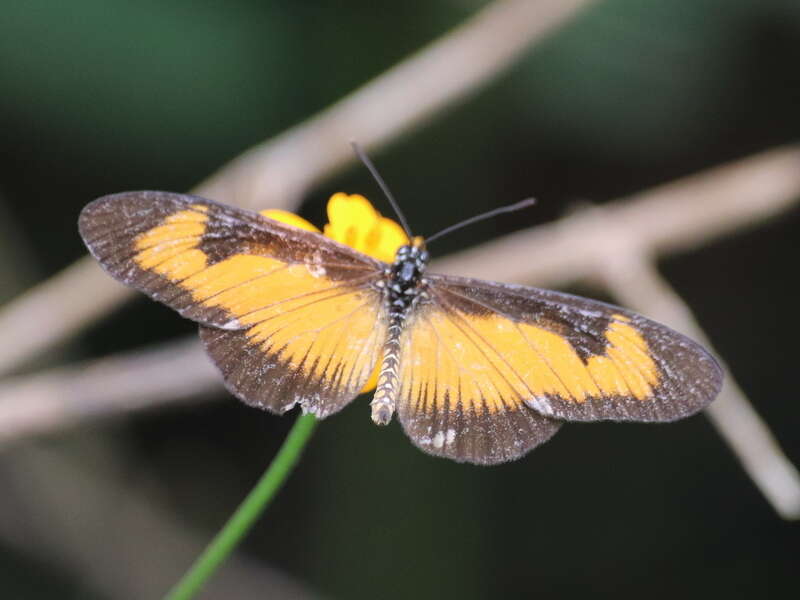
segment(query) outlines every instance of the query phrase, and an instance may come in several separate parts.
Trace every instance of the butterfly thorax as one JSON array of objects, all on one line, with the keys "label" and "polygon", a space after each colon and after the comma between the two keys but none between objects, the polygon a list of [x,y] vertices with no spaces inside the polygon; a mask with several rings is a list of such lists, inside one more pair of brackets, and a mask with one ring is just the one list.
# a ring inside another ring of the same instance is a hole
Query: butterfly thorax
[{"label": "butterfly thorax", "polygon": [[386,279],[383,283],[388,311],[388,329],[376,391],[371,404],[373,422],[382,425],[388,424],[395,409],[399,380],[398,376],[400,348],[400,338],[408,311],[413,307],[424,292],[425,282],[423,275],[429,260],[429,255],[421,238],[414,238],[411,244],[400,247],[391,266],[386,273]]},{"label": "butterfly thorax", "polygon": [[386,283],[387,295],[390,316],[404,316],[408,309],[414,304],[420,293],[423,286],[423,275],[429,260],[429,255],[421,241],[416,245],[404,245],[398,249],[395,259],[388,272],[388,279]]}]

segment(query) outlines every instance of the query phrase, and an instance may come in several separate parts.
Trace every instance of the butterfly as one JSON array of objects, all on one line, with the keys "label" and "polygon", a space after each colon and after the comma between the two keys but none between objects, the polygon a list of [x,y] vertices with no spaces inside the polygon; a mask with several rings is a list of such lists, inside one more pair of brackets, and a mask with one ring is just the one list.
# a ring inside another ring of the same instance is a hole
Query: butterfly
[{"label": "butterfly", "polygon": [[85,207],[79,218],[79,230],[91,254],[112,277],[139,290],[199,324],[200,339],[231,393],[247,404],[279,414],[297,406],[321,419],[337,412],[358,396],[378,364],[377,388],[371,403],[372,421],[383,426],[396,414],[410,440],[424,452],[462,462],[493,465],[519,458],[554,435],[564,422],[603,420],[657,422],[678,420],[702,409],[719,393],[723,373],[714,358],[698,344],[665,326],[623,308],[560,292],[432,273],[426,269],[430,258],[423,237],[403,237],[392,262],[384,262],[322,235],[253,212],[190,195],[140,190],[101,197]]}]

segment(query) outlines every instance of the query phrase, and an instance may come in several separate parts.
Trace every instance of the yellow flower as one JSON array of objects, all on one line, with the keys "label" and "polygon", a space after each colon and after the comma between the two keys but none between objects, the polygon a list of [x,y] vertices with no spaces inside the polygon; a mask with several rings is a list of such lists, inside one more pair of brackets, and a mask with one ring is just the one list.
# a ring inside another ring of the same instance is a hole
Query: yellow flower
[{"label": "yellow flower", "polygon": [[[325,225],[322,232],[312,224],[297,215],[283,210],[271,209],[260,211],[264,216],[305,230],[320,233],[336,241],[349,246],[358,251],[385,262],[392,262],[399,247],[409,243],[409,239],[400,225],[388,218],[384,217],[361,195],[349,195],[342,193],[335,193],[329,200],[327,207],[329,223]],[[377,365],[361,393],[372,391],[376,387],[379,365]]]}]

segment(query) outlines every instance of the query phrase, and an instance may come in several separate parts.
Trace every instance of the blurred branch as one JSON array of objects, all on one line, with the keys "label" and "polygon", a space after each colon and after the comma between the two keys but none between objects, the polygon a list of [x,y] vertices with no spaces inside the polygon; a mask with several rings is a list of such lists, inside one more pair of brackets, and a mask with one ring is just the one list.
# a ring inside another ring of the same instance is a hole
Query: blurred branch
[{"label": "blurred branch", "polygon": [[[775,149],[706,170],[605,205],[601,208],[591,208],[549,224],[512,234],[449,256],[436,264],[436,269],[449,273],[489,278],[507,282],[534,281],[538,284],[557,287],[593,277],[599,248],[606,248],[617,240],[623,240],[652,256],[690,250],[715,238],[752,227],[794,205],[800,198],[800,146],[789,146]],[[535,257],[532,261],[518,260],[522,256]]]},{"label": "blurred branch", "polygon": [[[736,455],[744,469],[781,517],[788,519],[800,519],[800,473],[783,453],[778,443],[737,384],[730,371],[726,368],[726,379],[720,396],[706,410],[706,414]],[[711,343],[700,327],[688,307],[660,274],[646,254],[634,248],[620,248],[617,252],[602,261],[602,275],[607,287],[619,301],[688,335],[711,349]]]},{"label": "blurred branch", "polygon": [[[431,118],[435,113],[475,92],[501,73],[534,42],[539,40],[589,2],[585,0],[498,0],[482,10],[467,22],[310,119],[241,155],[194,189],[194,193],[232,204],[254,208],[266,207],[291,209],[297,206],[308,189],[354,160],[347,140],[355,138],[366,148],[377,147]],[[25,361],[78,332],[110,311],[131,295],[130,291],[104,275],[89,257],[82,259],[8,304],[0,313],[0,330],[11,343],[0,344],[0,373],[11,371]]]},{"label": "blurred branch", "polygon": [[167,343],[150,350],[139,350],[110,356],[76,365],[51,369],[28,376],[0,380],[0,443],[94,419],[145,409],[154,405],[192,401],[218,394],[223,388],[218,372],[206,357],[195,337],[185,340]]},{"label": "blurred branch", "polygon": [[[633,305],[696,338],[705,338],[685,305],[656,274],[649,260],[660,254],[686,250],[746,227],[751,227],[787,209],[800,199],[800,148],[787,146],[699,173],[607,205],[578,212],[556,222],[511,235],[441,260],[434,267],[439,270],[501,280],[532,281],[540,285],[561,285],[579,280],[601,280],[621,302]],[[196,392],[220,385],[217,376],[194,339],[151,351],[131,353],[6,381],[0,388],[0,443],[95,416],[106,415],[193,398]],[[722,396],[708,414],[755,481],[779,513],[788,518],[800,517],[800,485],[796,471],[730,377]],[[635,285],[622,282],[620,263],[634,268]],[[536,261],[518,260],[522,255],[536,257]]]},{"label": "blurred branch", "polygon": [[440,40],[427,46],[314,117],[274,139],[250,150],[203,183],[199,188],[206,196],[253,208],[279,206],[274,203],[291,197],[297,201],[313,186],[354,161],[354,155],[347,141],[353,138],[368,149],[380,146],[421,124],[446,107],[477,91],[509,66],[535,41],[539,40],[589,2],[585,0],[503,0],[493,2],[466,23],[454,29]]}]

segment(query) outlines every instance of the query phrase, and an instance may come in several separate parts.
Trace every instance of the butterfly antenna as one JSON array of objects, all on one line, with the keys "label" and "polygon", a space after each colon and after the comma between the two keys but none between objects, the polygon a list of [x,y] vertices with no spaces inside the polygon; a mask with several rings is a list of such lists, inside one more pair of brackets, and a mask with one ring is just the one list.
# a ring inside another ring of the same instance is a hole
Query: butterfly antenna
[{"label": "butterfly antenna", "polygon": [[521,210],[531,206],[536,203],[535,198],[529,198],[519,202],[492,210],[472,217],[448,227],[438,232],[431,236],[426,238],[427,245],[434,240],[459,229],[477,222],[491,218],[497,215]]},{"label": "butterfly antenna", "polygon": [[351,145],[356,155],[367,168],[389,201],[403,228],[409,239],[413,239],[412,233],[404,216],[387,185],[368,156],[355,141],[350,141]]}]

